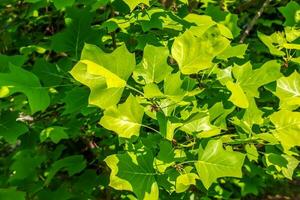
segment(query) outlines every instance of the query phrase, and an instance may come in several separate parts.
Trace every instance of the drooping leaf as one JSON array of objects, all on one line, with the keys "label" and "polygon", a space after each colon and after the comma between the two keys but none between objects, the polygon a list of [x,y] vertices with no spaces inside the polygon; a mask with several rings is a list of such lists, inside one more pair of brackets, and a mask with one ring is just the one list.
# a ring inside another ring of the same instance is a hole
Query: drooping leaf
[{"label": "drooping leaf", "polygon": [[111,170],[110,179],[109,185],[115,189],[120,190],[125,190],[132,191],[136,195],[138,199],[149,200],[157,200],[159,197],[159,191],[157,183],[155,177],[156,174],[153,168],[153,155],[149,152],[126,152],[128,153],[110,155],[104,160],[108,166]]},{"label": "drooping leaf", "polygon": [[50,102],[50,100],[47,89],[42,87],[40,83],[38,78],[32,73],[19,67],[10,64],[9,68],[10,72],[8,73],[0,73],[0,86],[7,86],[9,90],[9,94],[13,94],[17,92],[20,92],[26,95],[28,99],[29,104],[32,113],[45,110],[48,106]]},{"label": "drooping leaf", "polygon": [[200,179],[207,190],[215,180],[221,177],[235,177],[240,178],[242,177],[242,173],[241,169],[245,158],[245,155],[239,152],[229,151],[223,149],[221,140],[210,140],[205,148],[203,152],[199,151],[199,158],[195,165]]},{"label": "drooping leaf", "polygon": [[275,137],[279,140],[286,151],[295,146],[300,146],[300,113],[298,112],[294,112],[286,110],[280,110],[280,111],[273,113],[270,117],[271,122],[275,125],[275,129],[273,133]]},{"label": "drooping leaf", "polygon": [[118,134],[120,137],[129,138],[133,136],[138,136],[140,131],[140,128],[142,124],[142,119],[144,114],[144,110],[142,106],[139,104],[134,96],[129,96],[126,101],[126,102],[117,106],[113,106],[105,110],[104,115],[100,120],[100,124],[105,128],[109,130],[111,130]]}]

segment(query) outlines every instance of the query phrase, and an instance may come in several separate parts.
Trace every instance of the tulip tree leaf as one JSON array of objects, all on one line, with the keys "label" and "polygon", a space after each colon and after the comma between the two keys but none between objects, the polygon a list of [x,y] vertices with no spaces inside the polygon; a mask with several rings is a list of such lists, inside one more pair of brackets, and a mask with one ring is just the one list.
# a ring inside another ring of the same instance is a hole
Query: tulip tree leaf
[{"label": "tulip tree leaf", "polygon": [[197,73],[202,70],[209,68],[213,66],[213,62],[212,61],[215,57],[229,46],[229,40],[228,40],[220,34],[221,33],[214,30],[216,29],[214,26],[210,28],[200,36],[196,37],[191,30],[188,30],[178,37],[175,40],[172,47],[172,56],[177,62],[179,66],[181,73],[186,74],[192,74]]},{"label": "tulip tree leaf", "polygon": [[9,111],[0,113],[0,137],[2,137],[8,142],[12,144],[16,143],[17,138],[28,131],[28,129],[26,125],[24,123],[16,121],[18,116],[18,113],[14,112],[7,112]]},{"label": "tulip tree leaf", "polygon": [[283,108],[295,108],[299,106],[300,106],[300,74],[295,71],[294,73],[287,77],[281,77],[281,78],[277,80],[277,85],[275,94],[280,100],[280,107]]},{"label": "tulip tree leaf", "polygon": [[53,0],[54,4],[57,9],[61,9],[63,8],[72,6],[74,4],[75,0],[63,0],[65,1],[57,0]]},{"label": "tulip tree leaf", "polygon": [[135,61],[134,54],[129,53],[125,46],[122,46],[118,48],[113,52],[109,54],[105,53],[99,48],[93,45],[86,44],[83,50],[82,56],[80,61],[73,68],[70,73],[76,80],[90,88],[89,104],[97,106],[104,109],[110,106],[115,105],[119,102],[127,80],[133,71],[135,66]]},{"label": "tulip tree leaf", "polygon": [[121,137],[127,138],[131,138],[133,135],[138,136],[139,134],[140,129],[144,112],[143,107],[139,104],[134,96],[129,96],[126,101],[126,102],[117,106],[113,106],[105,110],[104,115],[100,120],[100,124],[105,128],[109,130],[111,130],[115,132]]},{"label": "tulip tree leaf", "polygon": [[163,81],[166,76],[171,73],[172,69],[167,63],[167,59],[169,55],[169,51],[167,47],[156,47],[151,45],[147,45],[144,50],[144,53],[143,58],[141,62],[136,69],[134,74],[137,78],[142,77],[143,79],[142,83],[146,84],[155,82],[156,83]]},{"label": "tulip tree leaf", "polygon": [[205,148],[203,152],[199,151],[199,156],[198,160],[195,164],[200,179],[207,190],[215,180],[221,177],[235,177],[240,178],[242,177],[242,173],[241,169],[245,158],[245,155],[239,152],[236,152],[223,149],[221,140],[210,140]]},{"label": "tulip tree leaf", "polygon": [[134,10],[134,8],[140,4],[144,4],[148,6],[149,6],[149,0],[122,0],[129,6],[130,10],[130,11]]},{"label": "tulip tree leaf", "polygon": [[248,45],[244,44],[240,44],[240,45],[233,46],[229,46],[222,52],[217,56],[218,58],[226,60],[229,58],[234,57],[240,58],[244,58],[245,53],[247,49]]},{"label": "tulip tree leaf", "polygon": [[21,67],[25,62],[27,60],[26,56],[17,55],[13,56],[9,56],[0,54],[0,73],[4,72],[8,69],[9,63],[13,64],[15,66]]},{"label": "tulip tree leaf", "polygon": [[19,191],[15,188],[12,187],[8,188],[1,188],[0,191],[0,199],[7,200],[11,199],[18,200],[25,200],[26,194],[25,192]]},{"label": "tulip tree leaf", "polygon": [[258,88],[266,84],[274,81],[281,77],[282,75],[280,72],[281,64],[275,60],[271,60],[273,61],[268,61],[261,66],[260,68],[256,69],[253,70],[251,65],[250,62],[248,62],[241,66],[234,66],[232,69],[234,77],[237,79],[237,82],[243,90],[248,97],[259,97]]},{"label": "tulip tree leaf", "polygon": [[234,83],[230,81],[229,80],[226,84],[226,87],[231,91],[231,95],[229,99],[233,104],[241,108],[247,108],[249,107],[249,103],[247,97],[242,89],[238,83]]},{"label": "tulip tree leaf", "polygon": [[84,46],[85,42],[88,43],[92,43],[96,44],[100,41],[98,37],[99,32],[91,28],[91,24],[93,16],[93,14],[86,9],[80,9],[70,8],[67,9],[66,26],[65,30],[56,34],[52,37],[52,41],[51,45],[52,49],[58,52],[64,52],[68,53],[78,59],[81,51]]},{"label": "tulip tree leaf", "polygon": [[8,73],[0,73],[0,87],[3,86],[7,86],[9,90],[9,94],[13,94],[19,92],[20,92],[26,95],[28,99],[29,104],[32,113],[45,110],[48,106],[50,102],[50,100],[47,89],[42,87],[38,78],[32,73],[19,67],[13,66],[15,65],[10,65],[9,68],[10,72]]},{"label": "tulip tree leaf", "polygon": [[282,172],[285,177],[291,180],[293,179],[293,174],[295,170],[299,164],[300,161],[296,158],[292,156],[288,155],[283,155],[283,156],[288,162],[287,166],[282,168]]},{"label": "tulip tree leaf", "polygon": [[88,100],[89,92],[86,88],[80,87],[76,87],[69,91],[67,92],[65,97],[64,97],[63,101],[65,104],[65,109],[63,113],[64,114],[68,114],[80,112],[82,108],[84,108],[88,106]]},{"label": "tulip tree leaf", "polygon": [[179,193],[186,191],[189,187],[191,185],[196,185],[196,179],[199,179],[198,175],[194,173],[185,173],[187,174],[182,174],[177,177],[176,182],[176,192]]},{"label": "tulip tree leaf", "polygon": [[280,7],[279,10],[282,13],[286,20],[284,24],[286,26],[293,26],[299,23],[300,22],[299,13],[300,9],[300,5],[295,1],[291,1],[284,7]]},{"label": "tulip tree leaf", "polygon": [[128,153],[110,155],[104,160],[108,166],[111,170],[110,181],[109,185],[115,189],[120,190],[125,190],[132,191],[136,195],[138,199],[151,200],[158,200],[159,195],[159,191],[157,183],[155,177],[156,173],[153,167],[153,157],[151,153],[147,152],[126,152]]},{"label": "tulip tree leaf", "polygon": [[268,36],[260,32],[257,32],[258,37],[268,48],[271,54],[278,56],[284,56],[285,54],[284,52],[280,50],[277,46],[274,45],[279,42],[277,40],[276,34],[271,34],[273,35]]},{"label": "tulip tree leaf", "polygon": [[285,150],[289,150],[291,148],[295,146],[300,146],[300,113],[298,112],[294,112],[286,110],[280,110],[280,111],[273,113],[270,117],[271,122],[275,125],[275,129],[273,133],[276,138],[280,141]]},{"label": "tulip tree leaf", "polygon": [[83,156],[81,155],[72,155],[74,156],[69,156],[62,159],[56,161],[52,164],[50,169],[49,170],[47,178],[45,182],[46,185],[48,185],[57,172],[61,170],[63,171],[67,171],[69,175],[69,176],[73,176],[73,175],[82,171],[86,166],[86,162]]},{"label": "tulip tree leaf", "polygon": [[60,140],[64,139],[68,139],[68,135],[65,131],[65,129],[64,127],[54,126],[52,127],[48,127],[50,128],[45,129],[42,131],[40,136],[41,142],[43,142],[48,138],[50,138],[54,143],[58,143]]},{"label": "tulip tree leaf", "polygon": [[210,120],[209,116],[204,114],[204,115],[199,113],[192,117],[184,123],[182,127],[180,127],[181,130],[186,132],[190,134],[197,133],[198,133],[198,137],[210,137],[216,135],[217,135],[220,133],[220,129],[219,128],[215,126],[210,124]]}]

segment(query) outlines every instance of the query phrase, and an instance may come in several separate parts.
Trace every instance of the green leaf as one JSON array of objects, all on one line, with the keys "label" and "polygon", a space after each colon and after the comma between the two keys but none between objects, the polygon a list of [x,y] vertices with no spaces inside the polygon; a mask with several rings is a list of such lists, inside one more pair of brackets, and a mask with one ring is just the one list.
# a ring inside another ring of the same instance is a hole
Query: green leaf
[{"label": "green leaf", "polygon": [[16,153],[13,158],[14,161],[10,167],[11,172],[12,172],[11,176],[9,177],[9,181],[12,182],[24,180],[33,180],[37,178],[38,176],[38,169],[42,163],[43,162],[45,161],[45,156],[43,155],[39,155],[29,150],[21,150]]},{"label": "green leaf", "polygon": [[89,87],[91,92],[89,98],[89,104],[95,105],[99,107],[104,109],[113,105],[115,105],[119,102],[127,80],[133,71],[135,66],[135,59],[134,54],[129,53],[124,45],[118,48],[113,52],[109,54],[105,53],[99,48],[97,46],[86,44],[83,50],[82,54],[81,59],[74,67],[70,72],[73,77],[78,81],[83,84]]},{"label": "green leaf", "polygon": [[53,126],[45,129],[41,132],[40,137],[41,142],[47,141],[45,140],[48,138],[52,139],[50,140],[57,144],[60,140],[64,139],[68,139],[69,137],[67,133],[65,132],[65,128],[63,127],[57,126]]},{"label": "green leaf", "polygon": [[245,147],[245,149],[247,153],[247,155],[246,153],[248,159],[251,161],[259,162],[258,161],[258,156],[259,156],[256,146],[252,144],[247,144]]},{"label": "green leaf", "polygon": [[71,90],[67,92],[65,98],[64,96],[63,101],[65,104],[65,109],[63,113],[64,114],[71,114],[71,113],[75,114],[81,111],[81,109],[82,109],[88,106],[88,100],[89,92],[86,88],[80,87],[76,87]]},{"label": "green leaf", "polygon": [[260,125],[264,122],[262,117],[263,113],[261,110],[259,110],[257,106],[254,98],[250,97],[249,99],[248,97],[249,106],[245,111],[243,116],[242,119],[237,118],[239,117],[234,116],[232,122],[242,128],[246,133],[251,134],[253,133],[252,129],[254,124]]},{"label": "green leaf", "polygon": [[223,149],[221,140],[210,140],[205,148],[203,152],[199,151],[199,159],[195,164],[199,177],[206,189],[208,189],[215,180],[220,177],[235,177],[240,178],[242,177],[242,173],[241,169],[245,158],[245,155],[239,152],[236,152]]},{"label": "green leaf", "polygon": [[281,77],[282,75],[280,72],[281,64],[275,60],[265,62],[262,66],[257,69],[253,70],[251,65],[250,62],[248,62],[241,66],[234,66],[232,69],[234,77],[237,79],[237,82],[243,90],[248,97],[259,97],[258,88],[264,85],[274,81]]},{"label": "green leaf", "polygon": [[37,59],[33,67],[33,71],[32,72],[40,79],[43,84],[43,85],[48,87],[51,86],[55,86],[59,85],[62,81],[62,77],[64,76],[60,75],[60,74],[58,70],[57,65],[49,63],[46,60],[42,59]]},{"label": "green leaf", "polygon": [[175,129],[181,126],[182,124],[183,123],[174,122],[174,123],[169,120],[167,116],[162,112],[158,112],[156,113],[156,117],[157,119],[159,124],[159,128],[160,134],[166,138],[167,140],[172,141],[174,136]]},{"label": "green leaf", "polygon": [[179,193],[186,191],[190,186],[191,185],[196,185],[196,179],[199,179],[198,175],[194,173],[185,173],[187,174],[182,174],[177,177],[176,182],[176,192]]},{"label": "green leaf", "polygon": [[19,92],[23,93],[27,96],[28,100],[31,110],[32,113],[45,110],[48,106],[50,102],[50,100],[47,89],[42,87],[40,83],[38,78],[32,73],[21,68],[22,67],[17,67],[13,65],[10,65],[9,68],[10,72],[8,73],[0,73],[0,86],[7,86],[9,90],[9,94],[13,94]]},{"label": "green leaf", "polygon": [[136,5],[137,6],[140,4],[144,4],[148,6],[149,6],[149,0],[123,0],[129,7],[131,12],[132,11],[135,9]]},{"label": "green leaf", "polygon": [[201,35],[207,30],[214,25],[218,24],[214,21],[212,19],[210,16],[194,14],[195,13],[190,13],[183,19],[193,24],[195,24],[195,26],[192,26],[190,29],[190,31],[196,34]]},{"label": "green leaf", "polygon": [[211,137],[219,134],[220,133],[220,129],[217,127],[213,125],[211,125],[209,115],[203,114],[205,113],[199,113],[193,116],[185,122],[184,121],[183,126],[180,127],[180,130],[190,134],[196,133],[198,137],[202,138]]},{"label": "green leaf", "polygon": [[275,125],[275,129],[273,133],[276,138],[280,141],[284,149],[287,151],[291,148],[295,146],[300,146],[300,113],[298,112],[294,112],[286,110],[280,110],[280,111],[273,113],[270,117],[271,122]]},{"label": "green leaf", "polygon": [[56,8],[59,9],[63,9],[63,8],[72,6],[74,4],[75,0],[63,0],[65,1],[57,0],[51,0],[53,1]]},{"label": "green leaf", "polygon": [[9,187],[11,188],[0,188],[0,199],[5,200],[25,200],[26,194],[25,192],[19,191],[14,187]]},{"label": "green leaf", "polygon": [[[220,6],[217,6],[209,5],[205,11],[205,15],[206,14],[212,17],[213,19],[214,20],[220,23],[220,25],[226,26],[230,31],[231,38],[236,37],[239,35],[241,30],[238,25],[238,16],[239,15],[231,13],[222,11]],[[226,5],[226,1],[224,1],[224,6]],[[218,2],[213,2],[216,3]]]},{"label": "green leaf", "polygon": [[132,191],[136,195],[138,199],[149,200],[158,200],[159,196],[159,191],[157,183],[155,177],[156,174],[153,168],[153,157],[151,153],[147,152],[126,152],[128,153],[111,155],[104,160],[108,166],[111,170],[109,186],[113,187],[114,189]]},{"label": "green leaf", "polygon": [[5,72],[7,71],[10,64],[10,63],[14,65],[15,66],[21,67],[26,61],[27,59],[27,57],[19,55],[11,56],[4,55],[0,54],[0,72]]},{"label": "green leaf", "polygon": [[287,166],[282,168],[282,172],[285,177],[291,180],[293,179],[293,174],[295,170],[299,164],[300,161],[296,158],[292,156],[288,155],[283,155],[283,156],[288,162]]},{"label": "green leaf", "polygon": [[166,76],[171,73],[172,69],[167,63],[167,59],[169,55],[169,51],[167,47],[157,47],[150,45],[146,45],[144,52],[143,58],[141,62],[136,69],[134,73],[134,76],[137,81],[140,77],[144,80],[140,81],[143,84],[147,84],[155,82],[156,83],[163,81]]},{"label": "green leaf", "polygon": [[91,28],[91,24],[93,16],[93,14],[86,9],[82,9],[68,8],[67,11],[67,16],[65,20],[66,22],[66,29],[56,34],[52,38],[51,47],[54,51],[59,52],[66,52],[71,54],[69,55],[75,56],[75,59],[78,59],[81,51],[85,43],[92,43],[96,44],[100,42],[99,36],[99,32]]},{"label": "green leaf", "polygon": [[142,119],[144,114],[144,110],[143,108],[138,102],[134,96],[130,95],[124,103],[117,106],[113,106],[109,108],[104,111],[104,116],[101,118],[100,123],[103,127],[109,130],[116,132],[120,137],[129,138],[130,138],[135,135],[135,136],[139,136],[140,128],[142,124]]},{"label": "green leaf", "polygon": [[226,84],[226,87],[231,91],[231,95],[229,99],[233,104],[241,108],[245,108],[245,109],[249,107],[249,103],[247,98],[244,92],[240,86],[239,83],[234,83],[230,81],[229,80]]},{"label": "green leaf", "polygon": [[178,72],[177,73],[171,74],[165,78],[164,83],[164,94],[168,96],[170,98],[174,97],[174,99],[181,99],[186,93],[187,92],[183,90],[182,86],[183,82],[181,78],[181,74]]},{"label": "green leaf", "polygon": [[176,161],[183,161],[186,156],[185,152],[183,150],[179,149],[174,149],[170,141],[162,140],[159,145],[159,149],[160,149],[158,154],[154,161],[154,165],[158,172],[163,173],[165,172],[167,168],[175,164]]},{"label": "green leaf", "polygon": [[45,185],[48,185],[57,172],[61,170],[63,171],[67,171],[69,175],[69,176],[73,176],[73,175],[82,171],[86,166],[86,162],[83,156],[81,155],[74,155],[72,156],[66,157],[62,159],[55,161],[51,166],[49,170],[47,178],[45,182]]},{"label": "green leaf", "polygon": [[299,105],[300,107],[300,74],[296,71],[287,77],[281,77],[281,78],[277,80],[277,85],[275,94],[280,100],[280,108],[285,109],[289,109],[289,108],[293,109],[298,107]]},{"label": "green leaf", "polygon": [[269,50],[272,55],[280,56],[284,56],[285,54],[284,52],[279,49],[281,48],[276,47],[274,44],[278,43],[275,35],[268,36],[263,34],[264,33],[258,32],[257,33],[257,34],[260,40],[267,46]]},{"label": "green leaf", "polygon": [[3,137],[4,139],[5,140],[11,144],[15,144],[19,136],[20,136],[27,132],[28,130],[27,126],[23,123],[18,121],[17,122],[18,114],[19,113],[6,111],[7,112],[4,112],[0,113],[0,137]]},{"label": "green leaf", "polygon": [[192,74],[197,73],[202,70],[209,68],[213,66],[213,61],[212,63],[213,58],[219,54],[226,49],[230,42],[224,37],[219,33],[215,27],[211,27],[211,28],[207,30],[204,34],[197,37],[193,35],[192,31],[190,30],[185,31],[182,35],[176,38],[173,44],[172,49],[172,56],[177,62],[179,66],[181,73],[186,74]]},{"label": "green leaf", "polygon": [[247,49],[248,45],[244,44],[240,44],[240,45],[233,46],[229,46],[222,52],[217,56],[220,60],[221,59],[227,60],[228,58],[235,57],[240,58],[244,58],[245,53]]},{"label": "green leaf", "polygon": [[284,26],[293,26],[299,23],[300,22],[299,13],[300,9],[300,5],[296,2],[295,1],[291,1],[284,7],[280,7],[278,10],[282,13],[286,20],[284,23]]},{"label": "green leaf", "polygon": [[273,153],[270,153],[265,155],[266,159],[266,163],[268,167],[269,166],[274,165],[275,167],[280,169],[284,167],[287,167],[288,161],[281,155]]}]

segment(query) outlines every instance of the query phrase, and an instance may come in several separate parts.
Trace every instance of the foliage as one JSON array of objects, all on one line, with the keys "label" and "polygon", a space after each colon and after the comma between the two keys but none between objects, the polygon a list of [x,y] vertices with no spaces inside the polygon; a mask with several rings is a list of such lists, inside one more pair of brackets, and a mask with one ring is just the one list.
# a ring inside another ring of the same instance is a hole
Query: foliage
[{"label": "foliage", "polygon": [[[91,0],[87,1],[79,0],[3,0],[0,4],[0,171],[0,200],[31,200],[122,199],[263,199],[265,195],[284,195],[294,199],[299,198],[299,191],[293,189],[300,179],[299,161],[300,156],[300,4],[296,1],[271,1],[260,17],[257,13],[265,1],[218,0]],[[249,33],[245,32],[247,24],[255,22]],[[243,44],[239,43],[243,34],[246,38]]]}]

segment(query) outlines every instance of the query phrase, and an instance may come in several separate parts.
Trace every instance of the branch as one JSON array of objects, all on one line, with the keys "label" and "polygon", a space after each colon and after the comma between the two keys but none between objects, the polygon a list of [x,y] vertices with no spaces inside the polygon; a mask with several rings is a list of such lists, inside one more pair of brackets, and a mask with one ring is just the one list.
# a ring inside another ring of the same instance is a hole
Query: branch
[{"label": "branch", "polygon": [[239,42],[239,43],[243,43],[245,39],[249,34],[250,32],[253,28],[253,27],[262,14],[264,10],[269,4],[272,0],[266,0],[263,4],[262,6],[256,14],[255,16],[248,25],[241,38]]}]

